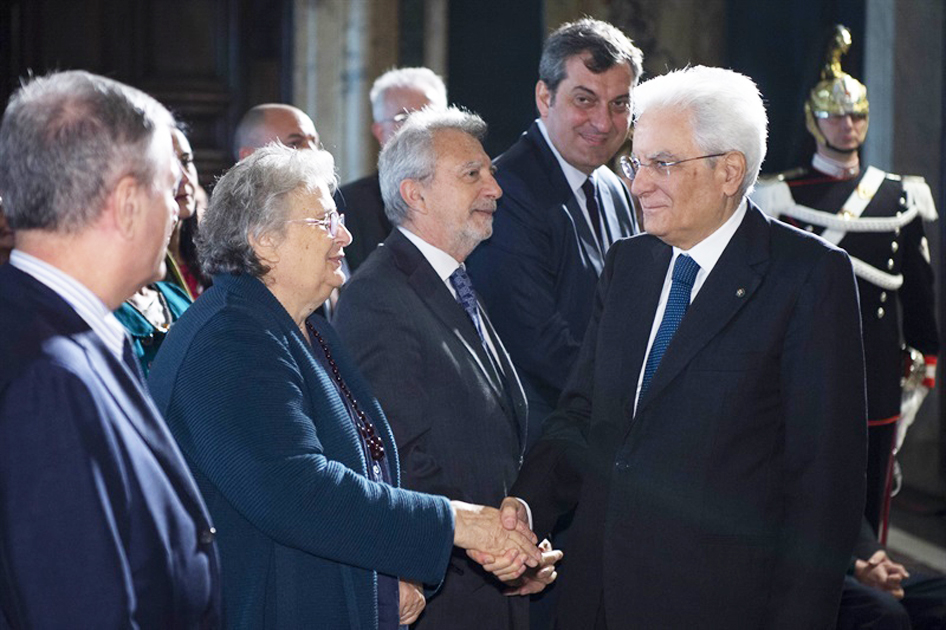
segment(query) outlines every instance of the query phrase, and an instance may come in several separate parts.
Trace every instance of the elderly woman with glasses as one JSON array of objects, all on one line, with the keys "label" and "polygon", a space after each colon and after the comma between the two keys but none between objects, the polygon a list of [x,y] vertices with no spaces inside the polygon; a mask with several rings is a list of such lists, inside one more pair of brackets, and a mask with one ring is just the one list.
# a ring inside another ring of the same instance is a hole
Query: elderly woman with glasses
[{"label": "elderly woman with glasses", "polygon": [[352,241],[330,195],[335,187],[334,164],[328,152],[267,145],[236,165],[217,183],[197,241],[203,268],[214,275],[213,284],[182,317],[169,334],[152,367],[149,384],[157,402],[192,469],[215,522],[222,568],[225,615],[228,627],[394,628],[414,620],[424,605],[417,583],[438,584],[444,575],[453,545],[487,552],[495,570],[507,579],[542,560],[533,535],[524,525],[508,531],[500,524],[497,510],[399,489],[397,452],[385,416],[329,324],[313,312],[344,279],[341,269],[344,247]]}]

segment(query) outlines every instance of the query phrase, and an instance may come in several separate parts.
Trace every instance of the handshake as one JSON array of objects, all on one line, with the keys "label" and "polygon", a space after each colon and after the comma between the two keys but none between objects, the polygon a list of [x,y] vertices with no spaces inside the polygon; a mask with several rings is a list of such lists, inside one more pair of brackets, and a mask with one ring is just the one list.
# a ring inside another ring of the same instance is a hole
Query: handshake
[{"label": "handshake", "polygon": [[506,595],[526,595],[539,592],[556,579],[555,564],[564,556],[560,550],[553,550],[547,539],[538,544],[538,539],[529,526],[527,509],[522,502],[512,497],[503,499],[500,509],[470,504],[458,501],[451,501],[455,519],[454,544],[466,550],[468,556],[502,581],[511,584]]}]

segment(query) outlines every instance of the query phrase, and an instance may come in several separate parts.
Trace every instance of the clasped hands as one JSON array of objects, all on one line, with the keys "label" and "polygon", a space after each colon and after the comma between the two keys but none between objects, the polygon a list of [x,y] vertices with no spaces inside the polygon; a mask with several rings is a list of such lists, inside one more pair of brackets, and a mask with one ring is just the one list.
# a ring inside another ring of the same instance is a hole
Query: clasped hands
[{"label": "clasped hands", "polygon": [[528,514],[522,503],[515,498],[507,497],[499,509],[455,501],[451,502],[455,515],[454,544],[466,550],[468,556],[504,582],[511,585],[506,595],[525,595],[539,592],[556,579],[555,564],[564,556],[560,550],[553,550],[549,541],[545,540],[540,544],[528,524]]}]

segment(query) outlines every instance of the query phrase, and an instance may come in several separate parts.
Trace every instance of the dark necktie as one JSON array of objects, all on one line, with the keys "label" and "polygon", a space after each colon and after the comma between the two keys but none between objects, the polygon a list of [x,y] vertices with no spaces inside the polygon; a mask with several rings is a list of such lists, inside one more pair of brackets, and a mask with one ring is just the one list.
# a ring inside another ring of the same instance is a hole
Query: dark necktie
[{"label": "dark necktie", "polygon": [[659,327],[646,362],[639,399],[643,397],[647,390],[657,368],[689,305],[694,282],[700,267],[693,259],[686,255],[681,255],[675,260],[670,291],[663,318]]},{"label": "dark necktie", "polygon": [[471,280],[463,266],[459,266],[450,276],[449,279],[456,292],[456,300],[463,308],[473,323],[482,343],[485,345],[485,340],[481,326],[475,293],[474,293]]},{"label": "dark necktie", "polygon": [[600,215],[597,199],[597,189],[592,175],[581,185],[586,198],[586,207],[598,245],[603,251],[603,244],[601,238]]}]

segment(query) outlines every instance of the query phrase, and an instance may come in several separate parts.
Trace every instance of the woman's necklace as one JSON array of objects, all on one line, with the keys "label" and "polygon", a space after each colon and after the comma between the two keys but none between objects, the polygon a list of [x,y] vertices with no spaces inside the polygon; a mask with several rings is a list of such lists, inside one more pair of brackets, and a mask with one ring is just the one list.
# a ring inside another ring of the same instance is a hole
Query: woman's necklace
[{"label": "woman's necklace", "polygon": [[353,395],[345,383],[326,343],[318,331],[306,320],[306,327],[312,337],[317,341],[325,355],[333,376],[340,390],[348,401],[351,408],[354,412],[356,428],[367,444],[372,460],[379,462],[383,459],[385,454],[383,442],[365,413],[359,406]]}]

